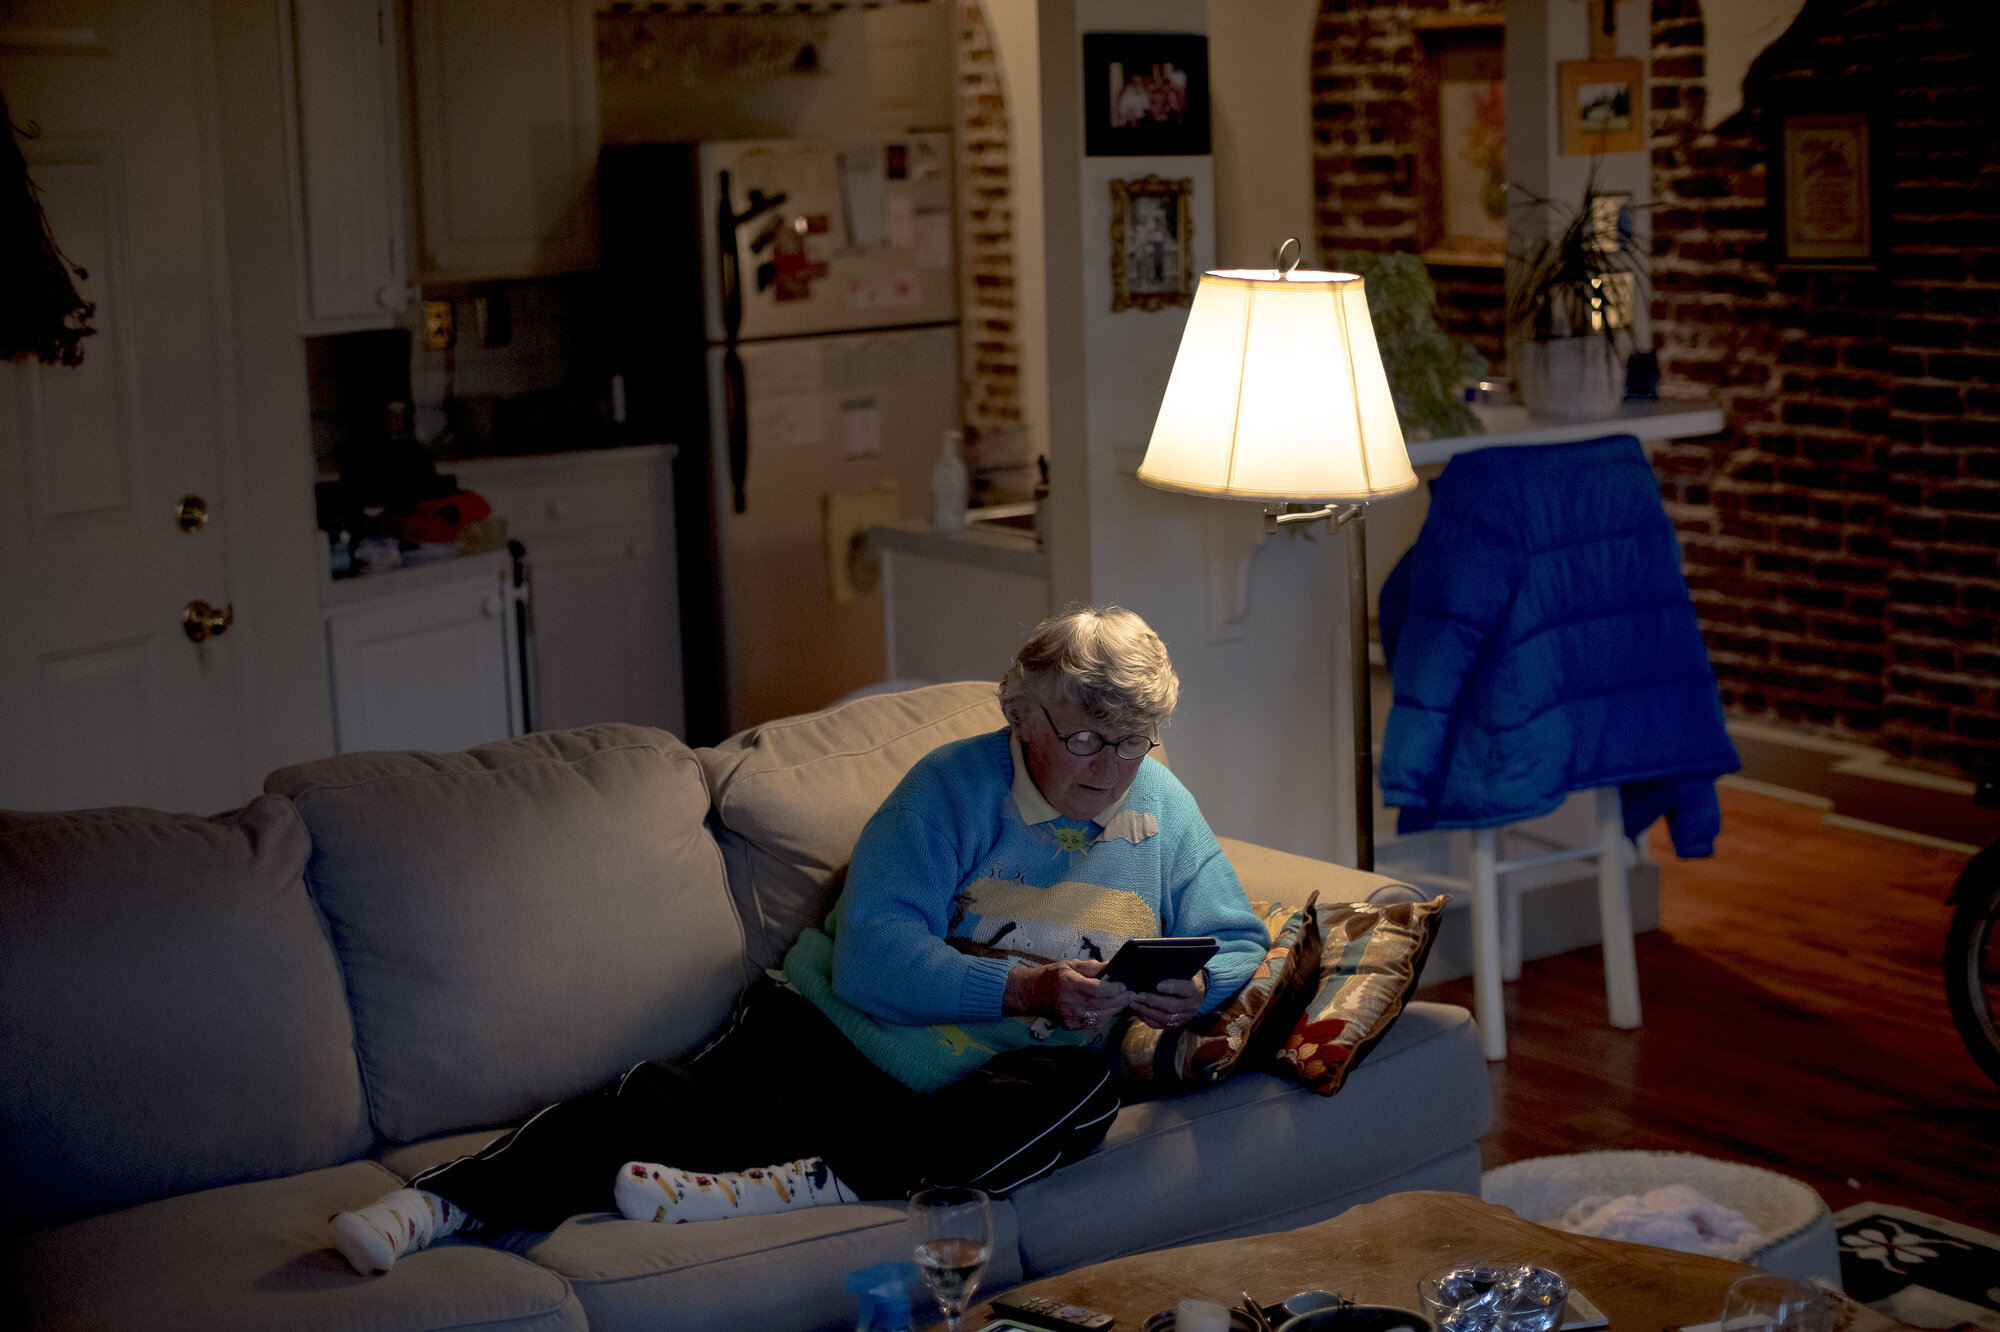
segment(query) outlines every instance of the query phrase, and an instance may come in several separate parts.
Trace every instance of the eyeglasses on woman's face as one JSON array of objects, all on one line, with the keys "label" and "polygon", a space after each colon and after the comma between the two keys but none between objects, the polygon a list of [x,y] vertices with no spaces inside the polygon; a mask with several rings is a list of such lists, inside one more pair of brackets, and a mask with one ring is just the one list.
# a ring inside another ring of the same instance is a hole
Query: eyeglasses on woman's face
[{"label": "eyeglasses on woman's face", "polygon": [[1135,760],[1143,757],[1160,742],[1142,734],[1128,735],[1112,743],[1090,729],[1082,729],[1066,734],[1062,733],[1045,706],[1039,704],[1053,732],[1071,754],[1081,757],[1092,757],[1110,744],[1119,759]]}]

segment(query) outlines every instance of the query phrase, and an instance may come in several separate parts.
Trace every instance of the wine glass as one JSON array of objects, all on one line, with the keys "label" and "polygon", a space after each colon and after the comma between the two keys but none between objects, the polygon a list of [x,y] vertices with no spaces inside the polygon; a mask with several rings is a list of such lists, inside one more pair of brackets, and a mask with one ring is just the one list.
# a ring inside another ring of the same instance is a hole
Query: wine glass
[{"label": "wine glass", "polygon": [[1758,1274],[1738,1279],[1729,1290],[1720,1326],[1722,1332],[1826,1332],[1830,1320],[1826,1301],[1819,1290],[1804,1282],[1774,1274]]},{"label": "wine glass", "polygon": [[970,1187],[940,1187],[920,1191],[909,1199],[909,1213],[915,1233],[915,1258],[946,1319],[950,1332],[959,1332],[962,1316],[984,1273],[991,1252],[992,1226],[987,1194]]}]

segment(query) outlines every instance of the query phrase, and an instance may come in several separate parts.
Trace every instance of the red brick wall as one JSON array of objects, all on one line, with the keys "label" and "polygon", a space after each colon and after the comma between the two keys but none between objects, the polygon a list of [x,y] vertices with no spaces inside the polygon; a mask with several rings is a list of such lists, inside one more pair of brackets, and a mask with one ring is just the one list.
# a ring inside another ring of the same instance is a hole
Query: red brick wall
[{"label": "red brick wall", "polygon": [[1013,255],[1010,126],[999,59],[980,0],[960,0],[958,7],[958,134],[963,325],[967,362],[967,420],[976,427],[1006,426],[1020,422],[1020,350],[1015,331],[1015,277]]},{"label": "red brick wall", "polygon": [[[1729,712],[1877,746],[1902,759],[1949,773],[1966,753],[2000,745],[2000,195],[1994,116],[2000,109],[2000,47],[1991,0],[1811,0],[1794,29],[1760,59],[1746,83],[1746,110],[1713,132],[1701,131],[1704,28],[1696,0],[1654,0],[1651,84],[1655,204],[1654,321],[1666,395],[1716,397],[1728,410],[1722,435],[1672,444],[1655,460]],[[1877,108],[1886,140],[1876,187],[1888,195],[1888,258],[1876,274],[1826,274],[1773,266],[1764,135],[1782,113]]]},{"label": "red brick wall", "polygon": [[[1420,112],[1414,94],[1414,73],[1421,53],[1413,22],[1424,15],[1497,12],[1505,6],[1492,0],[1322,0],[1312,48],[1312,101],[1317,240],[1322,253],[1337,250],[1416,250],[1418,227],[1412,181]],[[1498,368],[1504,359],[1502,272],[1496,268],[1433,268],[1439,292],[1439,325],[1449,334],[1470,345]]]}]

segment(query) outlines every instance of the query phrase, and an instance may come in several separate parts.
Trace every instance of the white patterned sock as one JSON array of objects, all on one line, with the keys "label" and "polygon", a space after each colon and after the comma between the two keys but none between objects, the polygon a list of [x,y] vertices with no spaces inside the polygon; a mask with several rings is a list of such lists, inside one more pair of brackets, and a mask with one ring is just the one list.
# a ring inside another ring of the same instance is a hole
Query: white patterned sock
[{"label": "white patterned sock", "polygon": [[467,1225],[471,1219],[460,1207],[429,1191],[408,1187],[393,1192],[367,1207],[336,1214],[329,1218],[329,1232],[335,1246],[357,1272],[363,1275],[388,1271],[397,1259],[448,1236]]},{"label": "white patterned sock", "polygon": [[858,1201],[857,1195],[834,1176],[822,1158],[811,1157],[771,1167],[735,1172],[700,1173],[644,1162],[630,1162],[620,1169],[613,1189],[619,1212],[630,1220],[676,1223],[768,1214],[816,1205]]}]

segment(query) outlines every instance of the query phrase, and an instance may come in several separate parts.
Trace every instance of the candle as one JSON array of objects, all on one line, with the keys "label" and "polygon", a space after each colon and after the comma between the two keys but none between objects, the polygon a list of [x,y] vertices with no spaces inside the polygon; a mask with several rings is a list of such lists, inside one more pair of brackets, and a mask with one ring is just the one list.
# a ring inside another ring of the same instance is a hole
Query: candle
[{"label": "candle", "polygon": [[1180,1302],[1177,1307],[1173,1332],[1230,1332],[1231,1322],[1229,1310],[1221,1304],[1197,1299],[1188,1299]]}]

